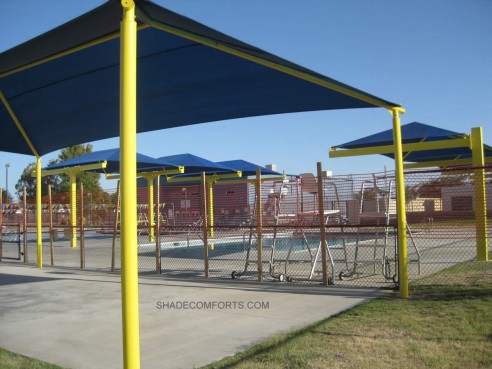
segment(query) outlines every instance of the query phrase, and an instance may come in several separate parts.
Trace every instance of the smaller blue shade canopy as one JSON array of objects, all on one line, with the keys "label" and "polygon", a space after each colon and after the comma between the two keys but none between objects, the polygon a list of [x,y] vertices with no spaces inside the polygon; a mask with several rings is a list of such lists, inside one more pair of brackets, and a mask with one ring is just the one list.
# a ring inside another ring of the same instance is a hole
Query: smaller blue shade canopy
[{"label": "smaller blue shade canopy", "polygon": [[176,166],[184,166],[185,174],[195,174],[199,175],[201,172],[205,172],[208,174],[214,174],[228,172],[233,172],[236,170],[223,165],[203,158],[189,153],[181,154],[161,157],[156,160],[160,163],[169,163]]},{"label": "smaller blue shade canopy", "polygon": [[[461,138],[465,136],[464,134],[417,122],[413,122],[401,126],[402,143],[428,142]],[[464,147],[458,148],[441,149],[418,151],[408,153],[404,152],[404,162],[422,162],[444,160],[466,159],[472,157],[472,152],[469,148]],[[336,146],[336,148],[350,149],[379,146],[393,145],[393,130],[389,129],[381,132]],[[485,156],[492,157],[492,148],[484,144]],[[383,154],[388,157],[395,158],[393,154]]]},{"label": "smaller blue shade canopy", "polygon": [[[423,141],[433,141],[451,139],[457,138],[465,136],[464,134],[439,128],[422,123],[417,122],[413,122],[401,126],[402,142],[405,143],[413,143]],[[371,135],[336,146],[334,147],[348,149],[368,147],[389,145],[393,145],[393,130],[391,129]]]},{"label": "smaller blue shade canopy", "polygon": [[224,161],[218,162],[218,163],[234,169],[235,170],[242,171],[242,176],[245,177],[256,175],[256,168],[260,168],[262,175],[272,175],[279,176],[283,174],[277,172],[244,160],[239,159],[235,160]]},{"label": "smaller blue shade canopy", "polygon": [[[46,170],[57,169],[100,163],[106,161],[107,165],[105,170],[92,170],[98,172],[115,173],[119,173],[120,169],[120,149],[110,149],[106,150],[97,151],[54,164],[43,169]],[[142,154],[137,153],[137,171],[171,169],[177,168],[173,165]]]}]

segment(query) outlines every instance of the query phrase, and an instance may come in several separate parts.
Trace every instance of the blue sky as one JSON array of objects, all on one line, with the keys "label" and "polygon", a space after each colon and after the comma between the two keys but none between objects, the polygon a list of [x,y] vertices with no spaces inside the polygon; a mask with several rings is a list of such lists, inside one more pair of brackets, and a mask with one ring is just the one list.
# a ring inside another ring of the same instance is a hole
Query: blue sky
[{"label": "blue sky", "polygon": [[[338,1],[334,0],[153,0],[158,4],[246,42],[330,77],[385,99],[402,104],[408,112],[402,116],[402,123],[417,121],[468,134],[472,127],[483,126],[485,143],[492,144],[492,112],[489,106],[492,100],[492,21],[492,1],[488,0],[375,0],[371,1],[357,0]],[[328,159],[328,147],[391,128],[391,116],[383,109],[359,109],[279,115],[226,121],[145,133],[138,136],[138,152],[155,157],[188,152],[216,161],[229,160],[240,158],[260,164],[276,163],[278,169],[289,173],[314,172],[318,161],[335,174],[360,173],[394,168],[391,159],[375,156],[334,159]],[[103,0],[25,0],[7,1],[3,0],[0,16],[0,53],[51,29],[101,4]],[[0,186],[5,187],[5,163],[9,163],[9,190],[13,194],[15,184],[26,165],[34,161],[34,157],[0,153]],[[94,142],[94,150],[118,147],[118,138]],[[44,166],[59,153],[55,152],[42,157]],[[102,181],[103,188],[115,188],[114,181]]]}]

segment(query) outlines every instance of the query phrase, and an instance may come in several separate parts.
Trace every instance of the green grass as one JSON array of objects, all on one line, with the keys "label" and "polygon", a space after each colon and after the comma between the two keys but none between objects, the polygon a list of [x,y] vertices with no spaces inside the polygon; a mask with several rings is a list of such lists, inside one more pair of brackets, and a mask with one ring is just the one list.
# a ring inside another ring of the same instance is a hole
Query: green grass
[{"label": "green grass", "polygon": [[43,362],[10,352],[4,349],[0,348],[0,369],[61,369],[61,367]]},{"label": "green grass", "polygon": [[207,369],[232,368],[242,369],[279,368],[287,369],[302,368],[424,368],[492,368],[492,263],[475,263],[457,265],[419,282],[411,287],[411,296],[407,301],[394,296],[377,299],[334,317],[300,330],[280,335],[258,344],[246,351],[203,367]]}]

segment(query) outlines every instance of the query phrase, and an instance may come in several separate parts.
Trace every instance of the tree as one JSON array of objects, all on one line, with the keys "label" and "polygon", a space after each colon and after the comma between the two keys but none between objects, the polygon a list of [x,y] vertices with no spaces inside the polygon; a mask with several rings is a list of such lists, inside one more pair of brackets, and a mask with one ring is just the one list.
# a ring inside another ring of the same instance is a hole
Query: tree
[{"label": "tree", "polygon": [[2,192],[2,203],[10,203],[12,200],[13,199],[11,194],[10,193],[9,191],[7,194],[7,191],[3,189]]},{"label": "tree", "polygon": [[[23,188],[26,187],[26,196],[28,200],[34,200],[36,196],[36,177],[32,175],[36,169],[36,162],[34,162],[27,165],[27,167],[23,171],[19,180],[15,186],[17,197],[22,200],[23,196]],[[57,192],[59,191],[60,182],[60,178],[56,174],[55,175],[42,177],[41,193],[43,197],[47,194],[48,190],[48,185],[52,185],[52,191]],[[56,159],[49,161],[49,164],[53,164],[56,163]]]},{"label": "tree", "polygon": [[[36,168],[36,162],[29,164],[24,170],[19,180],[15,186],[17,196],[22,199],[23,193],[23,187],[26,187],[26,197],[30,200],[34,200],[36,196],[36,178],[32,176]],[[41,193],[42,196],[46,196],[48,191],[48,185],[51,185],[53,193],[70,191],[70,176],[66,174],[59,174],[61,175],[42,176]],[[84,183],[84,191],[94,193],[94,198],[98,198],[103,191],[99,183],[100,174],[89,172],[82,172],[76,176],[77,188],[80,188],[80,183]],[[93,148],[91,144],[75,145],[61,150],[58,158],[50,160],[49,165],[50,165],[80,156],[92,152]]]},{"label": "tree", "polygon": [[[82,172],[76,176],[77,188],[80,188],[80,183],[83,183],[85,192],[89,192],[98,193],[102,191],[101,187],[99,183],[100,174],[91,172]],[[85,145],[77,145],[71,146],[62,150],[59,155],[57,162],[61,162],[93,152],[93,147],[90,143]],[[60,177],[61,178],[60,189],[58,189],[62,192],[66,192],[70,191],[70,176],[66,174],[61,174]]]}]

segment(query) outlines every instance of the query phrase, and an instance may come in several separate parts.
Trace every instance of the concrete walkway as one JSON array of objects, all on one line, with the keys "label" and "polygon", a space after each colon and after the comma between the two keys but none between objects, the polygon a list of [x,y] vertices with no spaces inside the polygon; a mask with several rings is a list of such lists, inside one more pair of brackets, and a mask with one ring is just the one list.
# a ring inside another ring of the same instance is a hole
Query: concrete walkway
[{"label": "concrete walkway", "polygon": [[[199,367],[243,350],[255,343],[276,333],[301,327],[341,312],[381,294],[378,290],[271,283],[257,284],[234,280],[229,281],[219,280],[166,280],[158,276],[140,277],[139,295],[140,299],[141,367],[146,369],[161,368],[187,368]],[[114,274],[47,268],[40,270],[33,267],[10,263],[0,263],[0,346],[11,351],[69,368],[109,369],[122,367],[121,301],[119,275]]]}]

